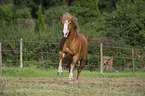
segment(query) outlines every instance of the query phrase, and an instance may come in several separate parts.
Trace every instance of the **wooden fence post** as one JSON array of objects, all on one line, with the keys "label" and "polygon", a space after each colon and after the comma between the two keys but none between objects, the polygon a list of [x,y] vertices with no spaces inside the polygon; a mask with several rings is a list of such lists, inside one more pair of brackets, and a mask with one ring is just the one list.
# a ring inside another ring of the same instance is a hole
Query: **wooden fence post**
[{"label": "wooden fence post", "polygon": [[100,68],[100,72],[103,73],[103,44],[101,42],[100,47],[101,59]]},{"label": "wooden fence post", "polygon": [[135,72],[134,59],[134,49],[132,49],[132,57],[133,69],[133,77],[135,77]]},{"label": "wooden fence post", "polygon": [[22,61],[23,63],[22,56],[22,38],[20,38],[20,68],[24,67],[23,66]]},{"label": "wooden fence post", "polygon": [[2,76],[2,57],[1,50],[2,52],[1,47],[1,41],[0,43],[0,76]]}]

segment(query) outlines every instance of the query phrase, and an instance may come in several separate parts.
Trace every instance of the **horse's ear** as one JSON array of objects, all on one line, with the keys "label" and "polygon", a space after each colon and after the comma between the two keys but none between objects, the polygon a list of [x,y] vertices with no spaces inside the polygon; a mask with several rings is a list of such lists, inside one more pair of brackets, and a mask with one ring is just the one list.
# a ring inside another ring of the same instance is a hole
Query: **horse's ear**
[{"label": "horse's ear", "polygon": [[75,15],[71,16],[72,21],[74,17],[74,16]]},{"label": "horse's ear", "polygon": [[77,31],[79,31],[79,26],[77,22],[77,18],[73,16],[71,17],[72,23],[73,23],[75,28],[76,28]]},{"label": "horse's ear", "polygon": [[73,24],[76,24],[77,20],[73,15],[71,18]]}]

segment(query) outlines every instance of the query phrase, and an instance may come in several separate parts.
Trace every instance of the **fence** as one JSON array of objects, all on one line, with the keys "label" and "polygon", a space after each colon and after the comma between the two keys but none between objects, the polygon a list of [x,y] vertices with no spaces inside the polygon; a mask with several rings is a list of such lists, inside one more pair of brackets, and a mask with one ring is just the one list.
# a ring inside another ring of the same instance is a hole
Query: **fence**
[{"label": "fence", "polygon": [[[59,59],[58,51],[59,43],[40,42],[32,41],[24,41],[21,37],[20,42],[18,39],[17,41],[13,40],[1,40],[0,42],[2,42],[2,50],[0,49],[0,64],[3,62],[3,67],[4,66],[12,67],[16,66],[20,66],[20,68],[25,67],[35,67],[39,68],[43,67],[48,68],[57,68],[59,63],[58,57]],[[101,72],[102,73],[110,68],[107,67],[110,67],[112,71],[129,70],[133,70],[134,73],[135,71],[136,70],[144,70],[145,66],[144,65],[145,57],[145,53],[144,49],[140,49],[126,48],[120,47],[108,46],[100,42],[92,45],[89,41],[89,44],[88,57],[84,69],[91,70],[96,70]],[[63,67],[66,68],[66,64],[64,64]],[[1,71],[1,66],[1,65],[0,65],[0,69]],[[2,74],[2,70],[0,73]],[[2,52],[2,57],[1,55]]]}]

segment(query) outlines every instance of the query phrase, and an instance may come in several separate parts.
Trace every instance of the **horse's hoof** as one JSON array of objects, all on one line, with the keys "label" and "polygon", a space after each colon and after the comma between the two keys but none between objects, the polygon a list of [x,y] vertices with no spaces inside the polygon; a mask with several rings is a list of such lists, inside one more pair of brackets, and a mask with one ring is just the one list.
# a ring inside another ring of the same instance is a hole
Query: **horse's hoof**
[{"label": "horse's hoof", "polygon": [[73,81],[70,81],[69,84],[73,84]]},{"label": "horse's hoof", "polygon": [[79,83],[77,79],[75,82],[75,83]]},{"label": "horse's hoof", "polygon": [[67,78],[70,80],[68,81],[74,80],[74,78],[72,77]]},{"label": "horse's hoof", "polygon": [[58,73],[56,74],[60,76],[64,74],[61,72],[57,72]]}]

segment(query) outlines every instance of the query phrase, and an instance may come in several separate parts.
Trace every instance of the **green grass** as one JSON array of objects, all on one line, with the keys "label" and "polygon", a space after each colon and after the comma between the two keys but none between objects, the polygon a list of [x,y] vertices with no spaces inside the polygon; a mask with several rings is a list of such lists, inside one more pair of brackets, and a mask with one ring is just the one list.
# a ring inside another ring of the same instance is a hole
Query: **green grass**
[{"label": "green grass", "polygon": [[[68,77],[69,73],[68,70],[63,70],[63,76],[58,76],[57,74],[57,70],[59,69],[42,69],[26,68],[11,68],[5,67],[1,70],[3,71],[3,76],[10,77],[64,77],[62,78]],[[81,75],[81,77],[87,77],[102,78],[116,78],[129,77],[133,77],[133,72],[105,72],[101,74],[100,72],[94,71],[82,70]],[[139,71],[135,72],[135,77],[145,77],[145,75],[143,71]],[[74,70],[74,76],[75,78],[77,74],[77,70]]]}]

